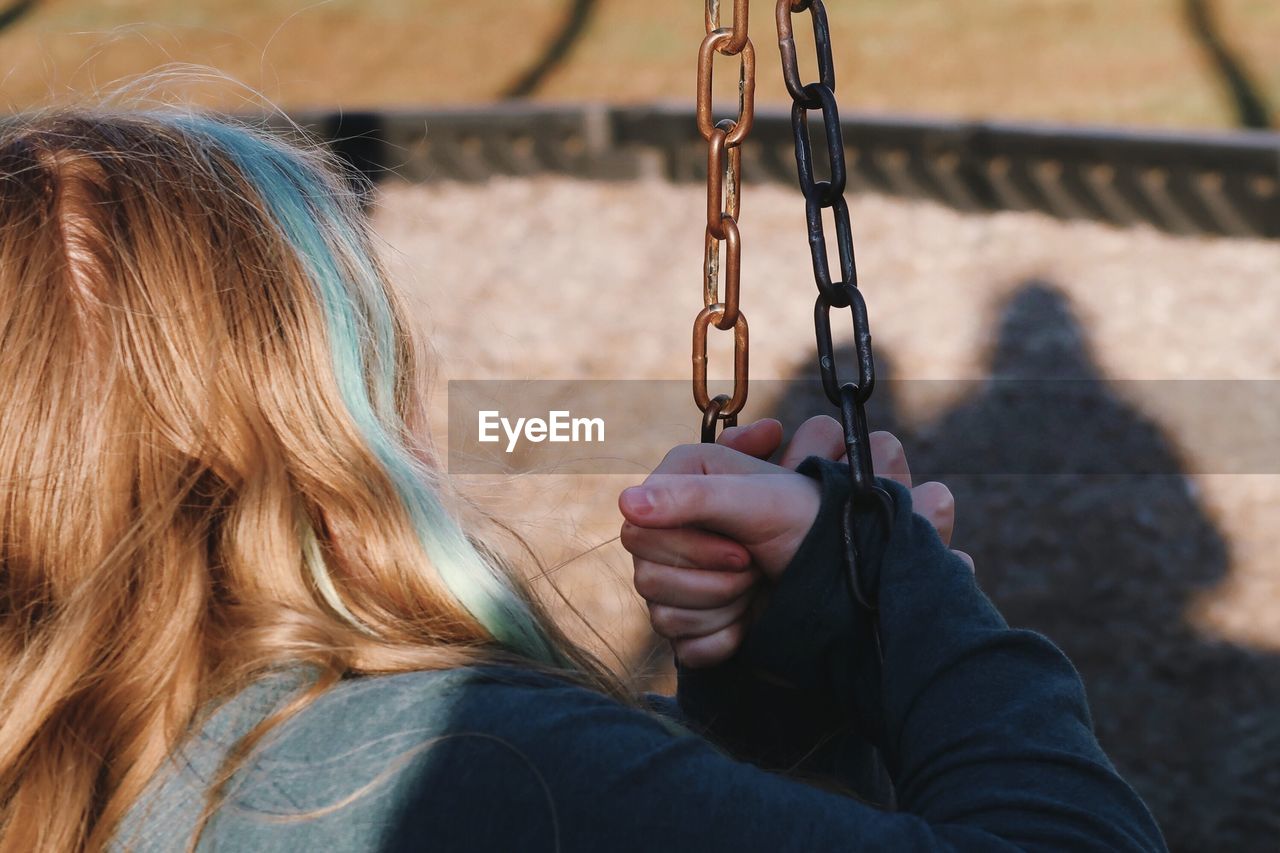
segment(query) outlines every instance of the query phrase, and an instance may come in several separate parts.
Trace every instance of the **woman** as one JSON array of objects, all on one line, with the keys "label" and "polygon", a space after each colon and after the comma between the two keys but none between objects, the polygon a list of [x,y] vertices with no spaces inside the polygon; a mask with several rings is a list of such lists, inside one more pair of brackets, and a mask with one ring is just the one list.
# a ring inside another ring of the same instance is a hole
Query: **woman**
[{"label": "woman", "polygon": [[[865,621],[842,598],[837,518],[845,497],[826,419],[807,424],[783,467],[764,462],[781,440],[776,421],[732,432],[720,446],[678,448],[621,506],[639,588],[681,663],[677,700],[633,696],[592,657],[565,640],[520,579],[478,536],[487,519],[453,495],[424,446],[423,354],[375,256],[356,202],[324,159],[241,127],[188,113],[54,112],[16,123],[0,134],[0,647],[2,671],[0,851],[233,849],[237,850],[1163,850],[1158,828],[1095,743],[1077,674],[1043,637],[1009,630],[913,503],[907,485],[886,480],[897,506],[889,538],[863,527],[869,572],[878,568],[883,679]],[[945,531],[951,518],[944,489],[914,493]],[[905,462],[891,441],[878,444],[878,466],[905,482]],[[888,811],[871,749],[883,755],[899,810]]]}]

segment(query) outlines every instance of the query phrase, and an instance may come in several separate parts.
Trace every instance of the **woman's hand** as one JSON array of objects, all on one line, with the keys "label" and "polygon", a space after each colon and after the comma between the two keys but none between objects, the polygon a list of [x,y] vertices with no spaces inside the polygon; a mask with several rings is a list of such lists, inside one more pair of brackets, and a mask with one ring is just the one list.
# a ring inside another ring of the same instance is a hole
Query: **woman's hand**
[{"label": "woman's hand", "polygon": [[[793,470],[811,454],[841,461],[845,458],[841,425],[831,417],[819,416],[804,422],[776,465],[763,461],[781,445],[782,425],[772,418],[725,430],[716,444],[683,445],[673,449],[641,486],[624,490],[618,502],[625,519],[620,535],[623,545],[633,555],[635,588],[646,600],[655,632],[671,641],[677,658],[688,667],[710,666],[732,657],[764,602],[758,584],[762,576],[776,580],[789,563],[814,522],[821,499],[816,481]],[[927,483],[913,489],[914,509],[933,523],[945,543],[949,542],[954,523],[954,504],[949,490],[940,483]],[[900,443],[890,433],[878,432],[870,437],[876,473],[911,487],[910,472]]]}]

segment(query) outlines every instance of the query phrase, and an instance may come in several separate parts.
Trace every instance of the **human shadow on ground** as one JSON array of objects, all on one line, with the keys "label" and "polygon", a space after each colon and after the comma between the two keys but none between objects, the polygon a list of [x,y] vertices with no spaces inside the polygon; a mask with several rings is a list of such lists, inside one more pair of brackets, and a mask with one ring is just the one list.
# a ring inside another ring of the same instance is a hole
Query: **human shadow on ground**
[{"label": "human shadow on ground", "polygon": [[[1084,677],[1100,740],[1118,768],[1151,806],[1174,851],[1270,851],[1280,834],[1280,657],[1205,636],[1189,622],[1187,610],[1194,597],[1225,582],[1230,572],[1229,547],[1196,498],[1195,487],[1159,426],[1119,397],[1099,371],[1084,332],[1063,295],[1048,283],[1026,282],[1006,304],[987,359],[989,380],[960,385],[969,394],[927,423],[907,423],[895,398],[907,384],[893,381],[891,360],[877,352],[878,386],[867,411],[872,430],[891,430],[903,440],[916,482],[944,480],[957,498],[958,520],[953,546],[974,556],[981,585],[1013,625],[1041,631],[1064,649]],[[790,435],[808,416],[832,412],[809,358],[769,416],[780,418]],[[1073,398],[1065,405],[1042,395],[1056,393],[1052,380],[1064,380]],[[666,644],[655,644],[641,654],[663,661]],[[852,365],[852,352],[842,351],[838,364]]]}]

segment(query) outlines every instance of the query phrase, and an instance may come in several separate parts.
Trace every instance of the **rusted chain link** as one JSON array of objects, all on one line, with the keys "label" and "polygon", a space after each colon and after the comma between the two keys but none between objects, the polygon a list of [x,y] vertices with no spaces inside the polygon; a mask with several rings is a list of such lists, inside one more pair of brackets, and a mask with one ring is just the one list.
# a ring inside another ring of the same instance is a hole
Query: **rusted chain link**
[{"label": "rusted chain link", "polygon": [[[705,0],[705,36],[698,51],[696,126],[708,144],[707,171],[707,218],[704,243],[703,288],[704,306],[695,320],[693,331],[693,395],[702,415],[701,439],[705,442],[715,442],[717,420],[725,426],[734,426],[748,396],[748,325],[740,309],[741,242],[738,223],[741,195],[741,143],[750,131],[754,116],[755,52],[748,34],[749,0],[733,0],[733,26],[720,27],[720,0]],[[734,330],[734,392],[711,397],[707,387],[707,357],[708,329],[713,325],[719,330]],[[740,55],[738,117],[713,121],[713,64],[715,55]],[[725,245],[724,262],[721,266],[721,242]],[[721,268],[724,280],[721,292]]]},{"label": "rusted chain link", "polygon": [[[826,396],[840,409],[852,487],[844,521],[851,594],[860,608],[875,611],[875,593],[864,587],[854,520],[858,512],[872,510],[879,514],[882,523],[887,523],[892,513],[891,497],[875,480],[864,407],[874,388],[875,373],[866,303],[858,286],[849,210],[844,197],[846,166],[842,133],[835,96],[835,76],[827,18],[822,0],[777,0],[776,17],[784,80],[793,100],[792,121],[799,184],[804,197],[813,271],[818,291],[814,316],[820,374]],[[831,308],[850,308],[857,361],[856,379],[842,382],[837,368],[830,319]],[[791,15],[805,11],[810,12],[817,51],[818,82],[801,84]],[[813,109],[821,112],[831,176],[826,180],[815,179],[808,115]],[[838,281],[831,276],[823,214],[825,208],[832,210],[840,269]]]},{"label": "rusted chain link", "polygon": [[[720,51],[726,55],[734,55],[742,51],[749,42],[748,33],[749,0],[733,0],[733,18],[734,26],[727,29],[731,36],[730,40]],[[720,28],[720,0],[706,0],[705,7],[705,28],[709,35]]]}]

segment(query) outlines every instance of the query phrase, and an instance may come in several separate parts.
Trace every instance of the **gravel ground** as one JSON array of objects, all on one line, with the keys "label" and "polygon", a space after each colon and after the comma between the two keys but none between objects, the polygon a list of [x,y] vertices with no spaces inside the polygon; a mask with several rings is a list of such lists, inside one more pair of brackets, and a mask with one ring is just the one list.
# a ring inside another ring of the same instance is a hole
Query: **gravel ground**
[{"label": "gravel ground", "polygon": [[[1122,381],[1280,379],[1280,243],[1175,238],[1146,229],[1123,230],[1020,213],[968,217],[935,205],[868,196],[851,200],[861,284],[870,306],[880,376],[901,379],[1095,378],[1065,416],[1044,401],[956,383],[954,394],[915,394],[910,383],[891,383],[873,400],[872,428],[891,428],[904,438],[917,480],[944,478],[958,497],[956,545],[974,555],[982,583],[1012,623],[1043,631],[1064,647],[1084,675],[1103,744],[1154,809],[1176,851],[1275,850],[1280,827],[1280,567],[1275,558],[1274,527],[1280,505],[1280,474],[1217,474],[1228,437],[1213,403],[1180,407],[1144,390],[1172,385]],[[474,185],[384,186],[374,214],[389,257],[439,355],[433,397],[436,438],[444,444],[444,380],[454,378],[687,379],[689,329],[700,303],[702,188],[654,182],[612,184],[543,178]],[[650,634],[643,605],[629,586],[630,561],[617,543],[616,493],[641,476],[460,477],[466,490],[513,521],[554,571],[549,575],[601,633],[570,626],[585,642],[613,647],[617,666],[648,688],[671,687],[668,654]],[[799,193],[781,186],[748,186],[743,202],[743,309],[751,321],[752,380],[813,377],[812,287]],[[824,399],[799,391],[773,399],[752,398],[743,417],[779,416],[790,429],[807,415],[831,412]],[[1014,472],[1027,458],[1052,460],[1059,474],[1037,476],[974,471]]]}]

